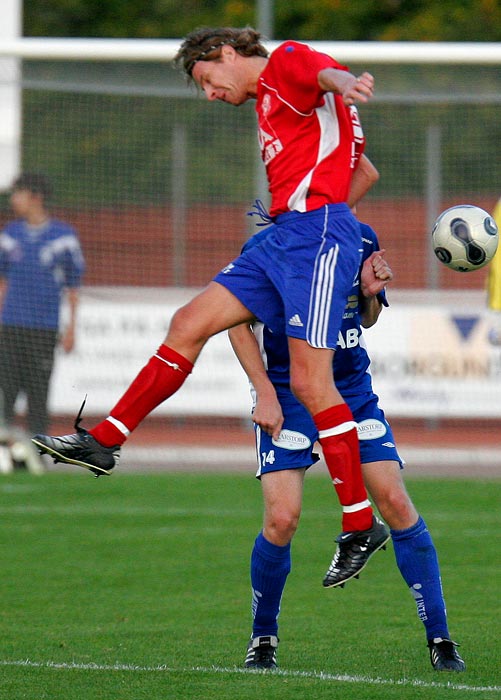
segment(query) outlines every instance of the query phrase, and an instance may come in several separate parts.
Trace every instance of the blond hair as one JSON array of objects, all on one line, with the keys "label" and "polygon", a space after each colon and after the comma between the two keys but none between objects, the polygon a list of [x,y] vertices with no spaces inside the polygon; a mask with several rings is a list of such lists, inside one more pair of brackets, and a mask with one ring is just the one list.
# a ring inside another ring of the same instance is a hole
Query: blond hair
[{"label": "blond hair", "polygon": [[194,65],[199,61],[211,61],[219,58],[222,46],[231,45],[240,55],[249,57],[254,56],[268,57],[268,52],[260,41],[262,35],[251,27],[239,28],[224,27],[220,28],[203,27],[193,31],[186,36],[175,58],[175,65],[183,70],[191,80]]}]

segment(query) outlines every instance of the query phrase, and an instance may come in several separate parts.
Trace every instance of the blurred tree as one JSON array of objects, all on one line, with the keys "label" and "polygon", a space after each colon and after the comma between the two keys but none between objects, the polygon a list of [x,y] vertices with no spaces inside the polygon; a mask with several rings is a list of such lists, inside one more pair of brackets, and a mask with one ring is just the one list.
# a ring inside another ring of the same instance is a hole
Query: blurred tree
[{"label": "blurred tree", "polygon": [[369,40],[460,41],[499,41],[501,37],[501,4],[496,0],[391,0],[311,0],[307,3],[302,0],[290,0],[286,3],[277,0],[275,7],[275,24],[277,37],[293,36],[300,39],[331,40]]},{"label": "blurred tree", "polygon": [[[306,40],[387,40],[448,41],[501,41],[501,6],[499,0],[345,0],[274,0],[275,38],[283,39],[291,37]],[[256,1],[250,0],[176,0],[105,0],[24,0],[24,36],[147,38],[179,38],[197,26],[207,25],[211,26],[256,24]]]}]

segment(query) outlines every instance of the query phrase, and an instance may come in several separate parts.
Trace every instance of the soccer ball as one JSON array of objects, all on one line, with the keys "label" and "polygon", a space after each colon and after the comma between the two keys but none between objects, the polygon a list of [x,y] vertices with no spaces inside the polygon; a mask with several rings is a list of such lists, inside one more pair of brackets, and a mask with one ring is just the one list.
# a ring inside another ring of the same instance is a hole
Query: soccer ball
[{"label": "soccer ball", "polygon": [[464,204],[454,206],[442,212],[435,222],[432,232],[432,243],[435,254],[442,264],[454,270],[460,272],[466,272],[482,268],[490,262],[496,252],[499,237],[497,225],[492,217],[485,211],[477,206]]}]

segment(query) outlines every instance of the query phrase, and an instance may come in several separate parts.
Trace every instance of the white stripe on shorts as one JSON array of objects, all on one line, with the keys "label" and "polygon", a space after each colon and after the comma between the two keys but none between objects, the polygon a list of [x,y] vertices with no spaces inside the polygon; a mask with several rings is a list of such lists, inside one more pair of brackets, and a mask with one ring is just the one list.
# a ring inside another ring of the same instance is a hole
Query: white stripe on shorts
[{"label": "white stripe on shorts", "polygon": [[256,477],[261,476],[262,469],[261,462],[261,452],[260,448],[261,444],[261,429],[259,425],[256,425],[256,430],[255,434],[256,438],[256,444],[257,468]]},{"label": "white stripe on shorts", "polygon": [[327,342],[327,338],[333,291],[336,265],[339,250],[339,246],[337,245],[321,255],[317,260],[312,286],[310,306],[310,316],[308,330],[308,341],[313,347],[322,348],[328,347]]},{"label": "white stripe on shorts", "polygon": [[321,255],[317,279],[315,281],[315,302],[313,308],[313,320],[312,337],[317,347],[325,348],[327,345],[327,333],[329,329],[329,322],[332,300],[332,291],[334,287],[334,276],[339,248],[337,245],[322,256]]}]

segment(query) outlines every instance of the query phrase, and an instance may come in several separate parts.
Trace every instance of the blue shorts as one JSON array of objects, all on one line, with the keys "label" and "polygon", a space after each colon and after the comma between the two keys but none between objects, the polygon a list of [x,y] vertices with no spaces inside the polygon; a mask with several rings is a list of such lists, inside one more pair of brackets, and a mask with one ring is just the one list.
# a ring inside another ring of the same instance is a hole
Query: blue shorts
[{"label": "blue shorts", "polygon": [[285,315],[285,331],[287,335],[305,340],[314,347],[335,349],[347,301],[359,270],[362,248],[360,226],[346,204],[333,204],[308,213],[291,212],[278,216],[269,229],[269,234],[258,244],[247,250],[215,276],[214,280],[228,289],[262,322],[276,332],[284,332],[283,319]]},{"label": "blue shorts", "polygon": [[[319,456],[312,450],[318,438],[317,429],[309,413],[293,396],[289,390],[277,391],[284,416],[284,423],[279,439],[275,441],[271,436],[261,430],[259,426],[255,426],[256,444],[258,463],[257,478],[266,473],[285,469],[308,468],[319,460]],[[380,461],[397,461],[403,469],[404,463],[397,452],[391,428],[378,404],[378,397],[373,393],[344,397],[358,425],[358,432],[362,464]]]}]

